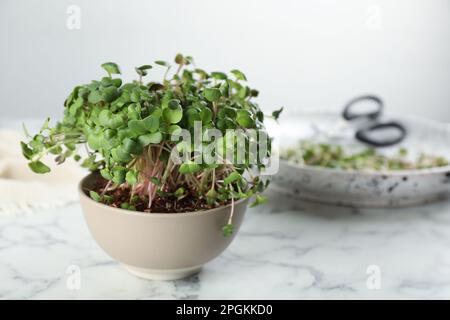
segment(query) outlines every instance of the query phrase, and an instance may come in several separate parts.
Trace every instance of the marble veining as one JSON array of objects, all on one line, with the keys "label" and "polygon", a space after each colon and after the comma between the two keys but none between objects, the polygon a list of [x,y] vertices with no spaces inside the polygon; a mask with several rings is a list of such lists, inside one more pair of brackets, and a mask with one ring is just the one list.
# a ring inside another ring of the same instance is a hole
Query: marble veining
[{"label": "marble veining", "polygon": [[[266,206],[250,209],[237,237],[223,255],[206,265],[199,274],[184,280],[162,282],[139,279],[129,274],[100,249],[89,234],[78,204],[69,205],[63,208],[46,210],[38,213],[0,217],[0,298],[5,299],[249,299],[349,299],[377,299],[450,298],[450,202],[441,202],[413,208],[393,209],[361,209],[331,206],[299,201],[281,194],[272,189],[268,191],[270,201]],[[369,289],[366,283],[369,276],[366,269],[372,265],[378,266],[381,273],[380,289]],[[78,266],[80,271],[80,288],[66,285],[71,275],[68,271],[69,266]]]}]

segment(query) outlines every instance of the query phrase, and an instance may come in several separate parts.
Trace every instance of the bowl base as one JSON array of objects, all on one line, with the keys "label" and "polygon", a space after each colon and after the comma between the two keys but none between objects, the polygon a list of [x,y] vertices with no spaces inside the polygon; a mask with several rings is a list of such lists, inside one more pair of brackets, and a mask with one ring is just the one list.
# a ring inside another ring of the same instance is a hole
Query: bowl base
[{"label": "bowl base", "polygon": [[150,280],[173,280],[182,279],[193,275],[199,272],[202,266],[196,266],[188,268],[176,269],[154,269],[140,268],[128,265],[123,264],[124,267],[132,274],[138,277]]}]

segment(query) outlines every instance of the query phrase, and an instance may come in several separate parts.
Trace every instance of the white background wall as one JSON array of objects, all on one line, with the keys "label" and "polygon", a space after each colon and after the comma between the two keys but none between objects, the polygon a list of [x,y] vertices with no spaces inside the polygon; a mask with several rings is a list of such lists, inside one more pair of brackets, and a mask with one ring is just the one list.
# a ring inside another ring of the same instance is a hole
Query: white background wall
[{"label": "white background wall", "polygon": [[[126,79],[134,77],[133,67],[159,59],[171,59],[178,52],[192,55],[200,67],[217,70],[243,69],[253,86],[261,91],[259,102],[267,111],[285,105],[287,113],[303,108],[320,107],[339,107],[356,94],[372,92],[383,96],[390,110],[450,121],[450,0],[260,0],[167,0],[163,1],[103,0],[0,0],[0,114],[1,118],[61,115],[63,101],[73,86],[101,76],[100,63],[110,60],[120,63]],[[67,9],[73,3],[81,8],[81,29],[69,30],[66,25]],[[159,76],[160,72],[152,71],[151,76]]]}]

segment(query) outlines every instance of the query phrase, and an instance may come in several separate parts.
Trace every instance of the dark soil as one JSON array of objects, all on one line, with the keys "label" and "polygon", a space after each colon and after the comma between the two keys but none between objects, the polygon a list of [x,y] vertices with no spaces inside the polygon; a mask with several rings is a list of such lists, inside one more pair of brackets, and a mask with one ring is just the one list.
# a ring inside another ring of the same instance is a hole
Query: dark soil
[{"label": "dark soil", "polygon": [[[129,204],[133,206],[136,211],[159,213],[180,213],[211,209],[217,207],[207,203],[205,199],[198,198],[193,192],[186,191],[189,192],[185,197],[179,200],[175,197],[171,196],[162,197],[157,194],[153,200],[151,208],[148,208],[148,197],[141,198],[136,196],[130,201],[131,189],[125,186],[123,186],[105,192],[106,197],[102,197],[101,202],[110,206],[118,208],[121,208],[122,204]],[[101,196],[108,181],[100,177],[92,190],[96,192]],[[220,206],[227,204],[223,203]]]}]

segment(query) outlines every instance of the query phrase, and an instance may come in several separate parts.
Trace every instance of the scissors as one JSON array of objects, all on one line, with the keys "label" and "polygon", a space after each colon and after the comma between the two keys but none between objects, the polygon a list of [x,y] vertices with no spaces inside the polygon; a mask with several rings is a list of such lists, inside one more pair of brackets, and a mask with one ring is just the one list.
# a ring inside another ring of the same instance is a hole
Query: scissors
[{"label": "scissors", "polygon": [[[385,121],[380,120],[384,107],[382,99],[374,95],[363,95],[350,100],[344,107],[342,114],[342,119],[338,123],[327,130],[323,133],[330,138],[335,138],[348,129],[352,129],[352,134],[357,140],[373,147],[383,147],[395,145],[403,141],[407,134],[406,128],[400,123],[396,121]],[[364,101],[369,101],[374,102],[376,107],[372,110],[368,111],[356,111],[356,105]]]}]

